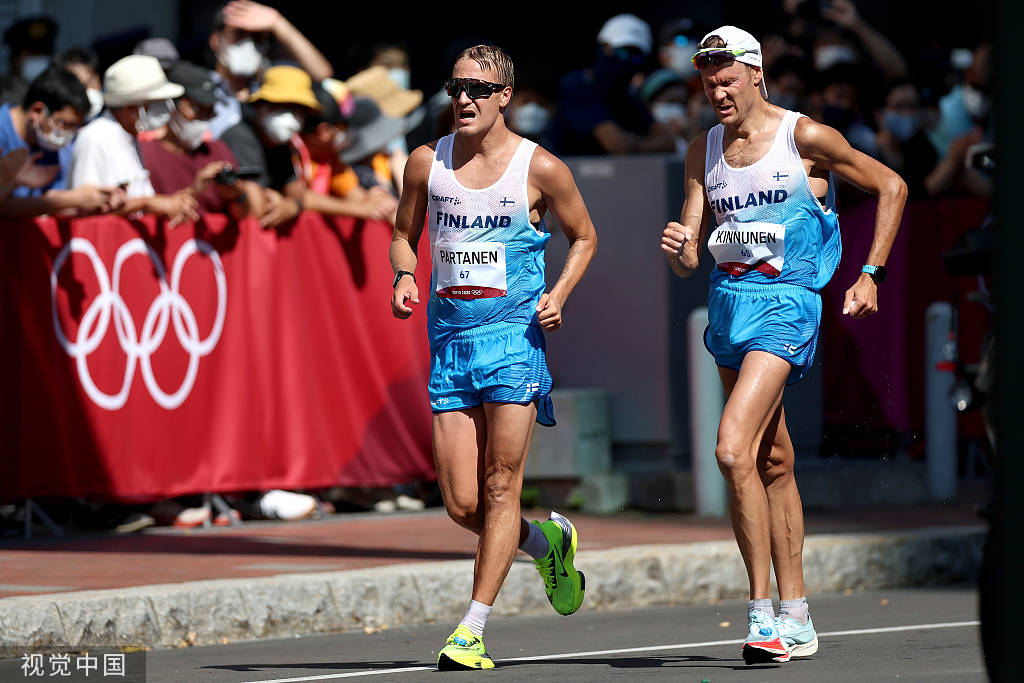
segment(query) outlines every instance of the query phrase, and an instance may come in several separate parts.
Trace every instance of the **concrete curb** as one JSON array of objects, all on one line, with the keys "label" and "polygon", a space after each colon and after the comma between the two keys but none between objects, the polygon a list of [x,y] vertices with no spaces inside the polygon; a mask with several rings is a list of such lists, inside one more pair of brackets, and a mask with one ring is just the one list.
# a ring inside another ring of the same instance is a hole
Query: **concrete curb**
[{"label": "concrete curb", "polygon": [[[466,607],[472,560],[396,565],[371,569],[194,582],[0,599],[0,646],[71,647],[113,644],[165,648],[362,629],[368,630],[460,619]],[[887,533],[819,535],[808,537],[803,555],[808,594],[975,580],[980,566],[984,531],[981,527],[955,527]],[[656,605],[689,604],[746,596],[746,574],[734,542],[638,546],[579,553],[576,564],[588,577],[584,609],[623,609]],[[550,610],[531,562],[515,562],[493,612],[504,615],[545,614]]]}]

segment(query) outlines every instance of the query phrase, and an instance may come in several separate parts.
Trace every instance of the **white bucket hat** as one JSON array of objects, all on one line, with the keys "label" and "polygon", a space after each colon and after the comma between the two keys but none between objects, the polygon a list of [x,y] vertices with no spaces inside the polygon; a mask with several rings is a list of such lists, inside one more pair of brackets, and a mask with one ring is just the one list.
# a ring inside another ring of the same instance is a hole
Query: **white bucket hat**
[{"label": "white bucket hat", "polygon": [[104,102],[109,108],[152,101],[159,101],[177,98],[184,94],[184,87],[169,81],[158,61],[155,57],[144,55],[129,55],[117,61],[106,70],[103,81],[104,95]]}]

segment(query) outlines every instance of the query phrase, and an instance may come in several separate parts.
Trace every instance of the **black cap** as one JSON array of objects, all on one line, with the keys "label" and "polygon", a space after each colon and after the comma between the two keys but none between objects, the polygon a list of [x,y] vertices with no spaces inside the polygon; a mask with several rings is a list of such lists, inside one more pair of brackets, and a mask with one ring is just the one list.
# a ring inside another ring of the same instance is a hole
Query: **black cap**
[{"label": "black cap", "polygon": [[203,67],[187,62],[176,62],[167,71],[167,80],[181,85],[185,90],[184,96],[200,105],[214,105],[218,101],[217,92],[217,84],[213,79],[211,71]]},{"label": "black cap", "polygon": [[57,33],[57,23],[47,15],[40,15],[21,20],[11,25],[3,34],[3,42],[10,46],[12,52],[18,52],[24,50],[44,54],[52,54]]}]

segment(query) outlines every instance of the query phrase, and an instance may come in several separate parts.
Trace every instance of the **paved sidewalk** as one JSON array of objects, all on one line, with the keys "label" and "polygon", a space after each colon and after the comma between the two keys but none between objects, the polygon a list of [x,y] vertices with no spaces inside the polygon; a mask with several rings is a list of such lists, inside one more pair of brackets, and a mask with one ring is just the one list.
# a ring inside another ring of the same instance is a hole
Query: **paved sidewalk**
[{"label": "paved sidewalk", "polygon": [[[460,616],[467,598],[476,536],[457,528],[439,508],[420,513],[344,514],[303,522],[250,522],[240,527],[190,530],[152,529],[131,536],[97,535],[0,542],[0,644],[74,645],[118,642],[158,647],[361,628],[377,628]],[[626,513],[612,517],[571,514],[582,538],[577,566],[588,573],[587,607],[608,608],[714,600],[745,592],[745,574],[727,520],[699,520],[692,516]],[[982,520],[965,505],[807,512],[805,563],[810,591],[856,589],[971,579],[979,558]],[[516,562],[495,609],[500,612],[529,614],[548,609],[531,563]]]}]

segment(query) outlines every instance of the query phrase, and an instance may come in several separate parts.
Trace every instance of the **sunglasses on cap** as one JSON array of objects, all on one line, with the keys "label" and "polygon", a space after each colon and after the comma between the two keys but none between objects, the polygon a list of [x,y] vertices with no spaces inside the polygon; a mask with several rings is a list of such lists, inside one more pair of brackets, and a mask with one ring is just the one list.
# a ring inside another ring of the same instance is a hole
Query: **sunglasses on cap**
[{"label": "sunglasses on cap", "polygon": [[458,97],[461,92],[465,91],[466,95],[471,99],[477,99],[490,97],[493,93],[500,92],[508,86],[501,84],[475,79],[456,78],[448,79],[444,84],[444,88],[448,96],[453,97]]},{"label": "sunglasses on cap", "polygon": [[705,68],[710,65],[719,66],[727,65],[738,57],[748,53],[757,53],[755,51],[740,49],[710,48],[706,48],[693,54],[692,61],[693,65],[699,70]]}]

